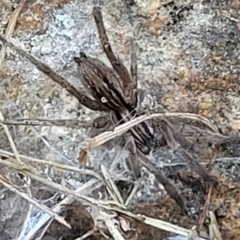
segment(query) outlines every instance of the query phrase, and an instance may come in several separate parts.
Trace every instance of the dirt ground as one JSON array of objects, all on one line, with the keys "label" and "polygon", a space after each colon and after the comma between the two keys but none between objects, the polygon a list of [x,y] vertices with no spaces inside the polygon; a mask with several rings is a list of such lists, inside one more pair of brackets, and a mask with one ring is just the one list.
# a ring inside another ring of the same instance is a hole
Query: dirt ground
[{"label": "dirt ground", "polygon": [[[103,15],[109,38],[114,50],[125,65],[129,67],[129,50],[128,39],[130,34],[134,34],[137,46],[139,81],[139,88],[144,89],[144,97],[141,107],[143,112],[157,112],[163,108],[170,112],[187,112],[199,114],[209,119],[225,134],[240,133],[240,91],[239,87],[240,79],[240,2],[236,0],[222,1],[218,0],[204,1],[175,0],[171,1],[142,0],[128,1],[130,13],[134,21],[134,27],[130,26],[126,8],[121,0],[112,0],[103,2]],[[88,0],[26,0],[20,13],[11,41],[51,67],[78,88],[81,87],[73,57],[83,51],[107,63],[107,59],[102,50],[92,15],[93,2]],[[2,116],[7,120],[26,118],[75,119],[90,121],[101,114],[80,106],[76,99],[44,75],[26,60],[7,48],[5,58],[0,64],[0,95]],[[130,204],[132,211],[161,219],[189,228],[199,224],[199,216],[205,203],[209,190],[198,176],[187,170],[184,164],[167,148],[161,148],[151,154],[151,161],[171,179],[192,207],[192,215],[183,217],[177,204],[157,188],[152,175],[143,168],[139,187]],[[221,183],[217,190],[212,190],[209,208],[217,217],[223,239],[238,239],[240,226],[239,218],[240,212],[239,198],[240,142],[218,145],[216,148],[196,142],[197,158],[205,167],[212,157],[215,161],[211,170]],[[86,127],[73,128],[54,126],[7,126],[19,154],[79,167],[78,156],[79,152],[99,130]],[[0,240],[17,239],[29,212],[29,203],[0,184]],[[92,229],[94,225],[93,219],[82,205],[75,203],[66,207],[62,214],[73,227],[70,231],[54,221],[41,239],[47,240],[60,239],[73,240]],[[105,165],[111,173],[130,177],[125,163],[128,153],[121,148],[122,138],[120,137],[92,151],[86,167],[99,173],[101,164]],[[78,173],[59,171],[53,168],[41,168],[32,164],[42,176],[74,189],[91,180],[91,176],[86,176]],[[126,239],[162,239],[169,236],[157,229],[129,219],[131,230],[127,231]],[[32,179],[30,188],[34,197],[51,208],[64,197],[61,194]],[[19,1],[0,0],[0,35],[5,34],[8,22]],[[12,169],[0,164],[0,173],[24,191],[28,190],[22,176]],[[5,131],[1,126],[0,131],[1,137],[0,150],[13,152]],[[99,199],[107,197],[106,190],[100,188],[87,194]],[[119,182],[118,186],[123,196],[128,196],[130,187]],[[96,232],[86,239],[105,239],[102,233]],[[29,223],[39,213],[34,208]],[[206,233],[209,223],[207,218],[202,228]],[[4,155],[0,152],[1,157],[4,161]]]}]

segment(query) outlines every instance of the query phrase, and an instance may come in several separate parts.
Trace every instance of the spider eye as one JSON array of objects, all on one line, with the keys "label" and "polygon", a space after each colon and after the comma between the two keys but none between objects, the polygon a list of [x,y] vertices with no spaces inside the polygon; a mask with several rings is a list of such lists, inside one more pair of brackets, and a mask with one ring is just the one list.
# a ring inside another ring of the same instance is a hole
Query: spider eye
[{"label": "spider eye", "polygon": [[74,57],[74,61],[80,65],[80,63],[84,60],[82,59],[87,59],[87,57],[85,53],[83,52],[81,52],[79,53],[80,57]]},{"label": "spider eye", "polygon": [[80,58],[85,58],[86,60],[87,57],[85,53],[84,52],[80,52]]},{"label": "spider eye", "polygon": [[81,61],[80,58],[76,57],[72,58],[74,59],[74,61],[80,65]]}]

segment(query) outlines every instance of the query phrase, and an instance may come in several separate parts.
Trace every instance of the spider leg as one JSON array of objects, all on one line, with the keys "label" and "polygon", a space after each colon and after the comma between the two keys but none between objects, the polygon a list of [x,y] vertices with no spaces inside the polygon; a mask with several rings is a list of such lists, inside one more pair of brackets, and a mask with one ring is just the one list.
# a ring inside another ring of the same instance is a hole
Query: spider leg
[{"label": "spider leg", "polygon": [[135,43],[133,37],[132,37],[129,39],[130,43],[131,59],[131,69],[130,67],[131,71],[132,85],[133,88],[137,89],[137,82],[138,78],[137,73],[137,61],[136,50]]},{"label": "spider leg", "polygon": [[218,182],[215,177],[210,175],[198,162],[194,160],[192,156],[187,151],[183,149],[179,143],[175,140],[174,134],[172,131],[172,130],[168,124],[164,121],[162,121],[161,126],[160,128],[165,139],[169,147],[174,151],[176,155],[184,161],[190,164],[193,168],[195,172],[199,174],[206,182],[210,183],[214,186],[218,186]]},{"label": "spider leg", "polygon": [[93,9],[93,14],[94,18],[98,31],[102,47],[108,58],[113,68],[121,77],[124,82],[125,80],[127,84],[132,81],[129,74],[126,68],[117,58],[114,54],[111,46],[108,39],[103,21],[102,13],[101,12],[100,7],[95,6]]},{"label": "spider leg", "polygon": [[78,99],[80,103],[90,109],[95,111],[100,110],[104,110],[104,108],[102,104],[97,101],[90,98],[86,95],[82,93],[79,91],[65,79],[59,75],[47,65],[41,62],[23,50],[17,47],[11,43],[1,36],[0,37],[0,41],[4,44],[10,47],[20,54],[26,58],[42,72],[52,79],[55,83],[56,82],[69,92],[72,95]]},{"label": "spider leg", "polygon": [[143,154],[139,149],[137,152],[138,154],[140,163],[144,166],[151,172],[154,174],[158,182],[161,183],[169,196],[176,201],[176,202],[180,207],[185,214],[187,213],[187,209],[183,199],[179,193],[176,188],[168,179],[163,173],[159,172],[152,162],[149,160],[147,156]]},{"label": "spider leg", "polygon": [[128,71],[124,65],[122,63],[114,54],[111,46],[108,39],[104,25],[101,11],[99,7],[95,6],[93,9],[93,14],[94,18],[98,31],[102,47],[110,62],[113,68],[121,78],[123,85],[123,89],[128,88],[128,86],[132,81],[132,80]]},{"label": "spider leg", "polygon": [[131,73],[131,83],[126,90],[131,97],[131,105],[136,107],[139,101],[138,98],[138,91],[137,87],[138,83],[137,68],[137,60],[136,49],[134,39],[133,37],[130,37],[129,41],[130,41],[131,61],[130,71]]},{"label": "spider leg", "polygon": [[127,144],[127,148],[129,151],[130,158],[128,163],[129,163],[131,171],[132,170],[134,178],[134,180],[137,180],[140,176],[140,167],[138,159],[136,158],[137,152],[136,146],[133,136],[129,136],[130,139],[128,143]]}]

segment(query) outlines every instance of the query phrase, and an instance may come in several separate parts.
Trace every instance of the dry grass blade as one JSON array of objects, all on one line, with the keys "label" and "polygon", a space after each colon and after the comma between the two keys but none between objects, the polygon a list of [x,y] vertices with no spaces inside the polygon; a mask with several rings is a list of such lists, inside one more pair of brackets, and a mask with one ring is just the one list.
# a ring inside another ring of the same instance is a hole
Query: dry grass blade
[{"label": "dry grass blade", "polygon": [[[109,201],[96,200],[92,198],[84,196],[85,195],[80,194],[75,191],[70,190],[67,188],[61,185],[48,180],[30,172],[30,171],[25,168],[21,169],[19,169],[19,166],[12,164],[12,166],[10,167],[16,168],[19,170],[18,171],[28,176],[29,177],[41,182],[58,190],[61,192],[67,193],[69,195],[73,195],[68,197],[71,199],[73,198],[76,198],[81,201],[83,200],[89,202],[87,203],[93,204],[100,207],[111,210],[118,209],[118,211],[122,212],[124,208],[122,205],[115,202]],[[112,222],[107,221],[107,222],[109,226],[108,227],[114,232],[111,234],[115,234],[115,239],[121,239],[121,234],[115,229],[111,227],[113,227]],[[118,206],[121,208],[115,208],[109,207],[112,205]],[[132,216],[132,213],[127,211],[124,213],[128,213],[126,215]],[[142,220],[142,216],[141,218],[137,217],[139,220]],[[150,223],[152,222],[148,223],[148,221],[145,222],[148,224],[152,224]],[[29,239],[31,238],[27,238],[25,239]]]},{"label": "dry grass blade", "polygon": [[[34,236],[42,227],[43,226],[51,220],[49,215],[45,215],[27,234],[26,236],[25,234],[24,240],[31,240]],[[68,195],[68,196],[55,206],[53,207],[53,211],[58,214],[61,213],[63,206],[65,206],[71,204],[75,199],[73,195]],[[73,193],[85,195],[88,191],[89,194],[89,189],[99,181],[95,179],[93,179],[88,182],[84,184],[76,190]],[[45,232],[42,232],[42,236],[44,233]],[[45,231],[47,230],[46,228]]]},{"label": "dry grass blade", "polygon": [[[21,164],[23,164],[22,161],[21,161],[15,145],[12,138],[8,128],[6,127],[8,126],[2,125],[4,130],[6,134],[11,147],[14,153],[14,155],[17,161]],[[0,112],[0,121],[4,121],[4,118],[1,111]]]},{"label": "dry grass blade", "polygon": [[107,218],[106,220],[105,218],[105,223],[114,240],[124,240],[123,236],[121,234],[117,228],[114,222],[111,218]]},{"label": "dry grass blade", "polygon": [[[94,171],[87,169],[80,169],[76,167],[63,164],[51,161],[51,160],[38,159],[30,157],[23,155],[19,155],[20,159],[25,163],[26,161],[48,166],[54,167],[60,170],[73,172],[77,172],[81,174],[92,176],[95,178],[103,181],[102,177],[97,173]],[[10,152],[3,150],[0,149],[0,156],[2,156],[8,158],[1,163],[7,165],[8,162],[8,159],[12,162],[10,158],[15,156],[14,155],[14,154]],[[112,174],[111,177],[112,179],[117,180],[121,180],[129,182],[131,182],[132,181],[123,176],[118,176],[114,174]]]},{"label": "dry grass blade", "polygon": [[230,162],[239,164],[240,162],[240,157],[225,157],[221,158],[218,158],[214,161],[219,162]]},{"label": "dry grass blade", "polygon": [[35,118],[37,119],[20,119],[8,120],[0,121],[1,124],[10,125],[17,125],[36,126],[58,126],[75,128],[84,127],[90,127],[94,124],[93,123],[85,121],[69,119],[39,119]]},{"label": "dry grass blade", "polygon": [[137,220],[140,221],[144,222],[146,224],[162,230],[166,231],[186,237],[192,238],[196,240],[207,240],[204,238],[199,237],[197,232],[195,228],[191,229],[192,230],[184,228],[183,228],[176,225],[162,220],[149,217],[145,216],[146,215],[137,214],[137,215],[129,211],[128,211],[113,207],[109,207],[108,209],[113,211],[118,212]]},{"label": "dry grass blade", "polygon": [[86,149],[86,150],[90,150],[101,145],[110,140],[118,136],[123,134],[125,132],[144,121],[154,118],[159,118],[159,120],[163,120],[166,118],[177,118],[191,120],[203,123],[205,125],[214,132],[218,132],[218,129],[207,119],[201,116],[196,114],[184,113],[156,113],[158,114],[144,115],[140,116],[118,126],[112,131],[107,131],[93,138],[88,145]]},{"label": "dry grass blade", "polygon": [[[76,197],[76,199],[80,200],[81,201],[85,201],[91,204],[98,205],[107,205],[111,204],[116,206],[123,207],[122,205],[114,201],[109,201],[97,200],[93,198],[81,195],[76,194],[75,192],[66,187],[49,180],[43,177],[39,176],[32,172],[27,170],[17,170],[21,173],[46,185],[56,189],[57,190],[66,194],[72,195]],[[14,167],[18,168],[17,166]]]},{"label": "dry grass blade", "polygon": [[139,185],[139,181],[137,181],[134,186],[134,187],[126,200],[124,204],[126,206],[128,206],[135,195],[138,189],[140,184]]},{"label": "dry grass blade", "polygon": [[210,186],[208,193],[207,198],[205,202],[203,210],[199,220],[199,224],[197,225],[199,225],[199,229],[201,229],[204,223],[205,218],[207,214],[208,209],[211,199],[212,190],[212,186]]},{"label": "dry grass blade", "polygon": [[118,189],[108,173],[106,168],[102,165],[101,164],[101,169],[103,176],[104,176],[107,187],[108,190],[113,199],[123,205],[124,205],[124,202]]},{"label": "dry grass blade", "polygon": [[[31,167],[26,165],[21,165],[23,166],[14,163],[5,161],[0,159],[0,163],[21,173],[44,184],[54,188],[62,192],[76,196],[78,199],[83,200],[84,200],[93,204],[98,204],[99,202],[92,198],[83,196],[79,196],[74,193],[74,191],[73,191],[68,188],[42,177],[36,174],[36,170]],[[122,206],[118,204],[114,202],[115,204],[120,206]]]},{"label": "dry grass blade", "polygon": [[[15,9],[10,18],[8,23],[6,31],[5,36],[7,40],[11,37],[14,31],[17,21],[19,15],[26,1],[27,0],[23,0],[23,1],[19,3],[18,7]],[[5,57],[6,46],[2,46],[2,48],[0,54],[0,67]]]},{"label": "dry grass blade", "polygon": [[28,226],[31,216],[32,212],[34,208],[34,205],[32,204],[30,204],[27,215],[23,224],[22,227],[21,231],[18,237],[19,240],[21,240],[23,238],[25,231]]},{"label": "dry grass blade", "polygon": [[74,240],[83,240],[92,235],[95,231],[94,229],[93,229],[89,231],[80,237],[79,237]]},{"label": "dry grass blade", "polygon": [[0,159],[0,164],[10,168],[12,168],[17,171],[25,171],[23,170],[31,171],[35,171],[36,173],[36,170],[30,166],[26,165],[19,164],[17,163],[18,164],[9,161]]},{"label": "dry grass blade", "polygon": [[20,191],[17,187],[18,186],[15,186],[7,180],[7,179],[0,175],[0,182],[7,188],[11,191],[17,194],[28,201],[32,204],[39,208],[40,209],[48,214],[60,223],[69,228],[71,228],[71,227],[64,219],[47,207],[46,206],[39,203],[35,200],[33,199],[25,193]]},{"label": "dry grass blade", "polygon": [[210,220],[209,231],[210,235],[210,239],[222,240],[221,234],[219,228],[216,218],[215,214],[211,211],[209,213]]}]

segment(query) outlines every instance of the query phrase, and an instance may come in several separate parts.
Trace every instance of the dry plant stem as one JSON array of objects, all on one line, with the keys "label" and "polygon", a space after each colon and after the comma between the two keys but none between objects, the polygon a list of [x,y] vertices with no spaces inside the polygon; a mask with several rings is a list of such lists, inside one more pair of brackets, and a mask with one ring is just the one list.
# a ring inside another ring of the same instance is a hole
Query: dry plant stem
[{"label": "dry plant stem", "polygon": [[93,229],[89,231],[80,237],[79,237],[74,240],[83,240],[90,236],[94,234],[95,230]]},{"label": "dry plant stem", "polygon": [[32,204],[30,204],[28,212],[24,222],[22,226],[21,231],[19,234],[18,239],[21,240],[23,237],[25,233],[26,228],[28,227],[29,221],[31,219],[31,215],[34,208],[34,205]]},{"label": "dry plant stem", "polygon": [[[34,236],[45,224],[51,220],[51,218],[49,215],[45,215],[44,218],[41,219],[27,234],[24,239],[25,240],[31,240]],[[71,204],[75,199],[73,195],[68,195],[68,196],[55,206],[53,207],[53,211],[56,213],[60,214],[64,206]],[[95,179],[93,179],[91,180],[80,187],[76,190],[75,189],[74,193],[79,194],[87,194],[88,191],[89,193],[89,188],[94,185],[99,181]],[[45,230],[47,230],[46,228]],[[42,234],[44,234],[43,232]]]},{"label": "dry plant stem", "polygon": [[212,188],[212,186],[210,186],[208,193],[207,198],[205,202],[203,210],[199,220],[198,228],[200,231],[202,227],[207,213],[211,198]]},{"label": "dry plant stem", "polygon": [[54,188],[57,189],[57,190],[67,194],[74,195],[76,199],[87,202],[91,204],[99,205],[112,204],[116,206],[118,206],[124,209],[125,209],[125,206],[124,206],[119,203],[115,201],[109,201],[97,200],[93,198],[81,195],[75,194],[74,191],[73,191],[66,187],[51,181],[43,177],[36,175],[33,173],[29,171],[23,170],[17,170],[20,172],[27,175],[29,177]]},{"label": "dry plant stem", "polygon": [[[182,119],[186,119],[195,121],[200,122],[207,126],[209,128],[214,132],[218,132],[218,129],[207,119],[201,116],[196,114],[186,113],[154,113],[156,114],[147,115],[143,115],[130,120],[116,127],[115,127],[113,131],[107,131],[93,138],[92,139],[88,145],[86,149],[86,150],[90,150],[99,146],[116,137],[119,136],[128,131],[135,126],[143,122],[144,121],[149,120],[153,118],[157,118],[160,120],[175,118],[180,120]],[[219,134],[220,136],[225,137],[224,135]]]},{"label": "dry plant stem", "polygon": [[227,162],[238,163],[239,165],[240,161],[240,157],[224,157],[222,158],[218,158],[217,157],[216,162]]},{"label": "dry plant stem", "polygon": [[[80,169],[76,167],[66,165],[54,162],[51,162],[46,160],[36,159],[28,157],[26,157],[22,155],[20,155],[20,159],[21,158],[24,160],[31,161],[35,163],[37,163],[41,165],[46,165],[51,166],[63,171],[78,172],[78,173],[91,176],[100,180],[103,180],[101,176],[97,173],[91,170],[85,169]],[[3,165],[10,167],[13,162],[12,159],[4,159],[4,161],[0,159],[0,163]],[[21,165],[20,164],[19,169],[26,169],[30,170],[30,169],[34,170],[34,167],[27,165]],[[13,154],[6,154],[5,151],[1,150],[0,151],[0,156],[4,156],[5,157],[9,156],[13,156]],[[112,175],[113,179],[118,179],[118,177]],[[124,180],[128,180],[125,178],[121,179]]]},{"label": "dry plant stem", "polygon": [[[126,208],[125,206],[115,201],[106,201],[96,200],[93,198],[82,195],[81,196],[74,193],[75,192],[66,187],[56,183],[36,174],[34,170],[35,169],[28,168],[27,166],[23,167],[21,167],[16,164],[8,162],[7,166],[18,171],[18,172],[23,174],[44,184],[51,187],[56,189],[62,192],[67,194],[74,195],[77,199],[81,201],[85,201],[89,203],[97,205],[100,204],[104,205],[105,204],[112,204],[116,206],[118,206],[124,209]],[[4,161],[0,159],[0,163],[4,163]]]},{"label": "dry plant stem", "polygon": [[[52,217],[47,223],[42,230],[40,235],[39,236],[36,240],[42,240],[43,237],[47,230],[48,230],[54,219]],[[19,240],[21,240],[20,238]]]},{"label": "dry plant stem", "polygon": [[[26,166],[21,160],[19,156],[18,152],[12,138],[8,128],[6,125],[2,125],[4,129],[6,134],[11,147],[14,153],[15,158],[19,165],[19,166],[24,167]],[[31,182],[29,178],[26,178],[25,181],[27,185],[27,188],[26,188],[29,195],[32,196],[31,190],[29,186]],[[32,208],[32,205],[30,204],[28,212],[28,216],[27,218],[30,217],[30,212]],[[4,120],[1,110],[0,113],[0,121],[2,121]],[[24,225],[27,223],[27,219],[26,219]],[[24,229],[24,226],[23,227]]]},{"label": "dry plant stem", "polygon": [[139,182],[138,180],[135,184],[133,189],[130,194],[126,200],[124,204],[126,206],[128,206],[135,195],[139,187]]},{"label": "dry plant stem", "polygon": [[20,165],[13,162],[8,161],[0,159],[0,163],[1,165],[9,167],[15,169],[17,171],[24,171],[24,170],[36,172],[36,171],[33,167],[25,165]]},{"label": "dry plant stem", "polygon": [[108,229],[114,240],[125,240],[119,231],[114,223],[111,218],[107,217],[105,220],[105,223]]},{"label": "dry plant stem", "polygon": [[75,128],[84,127],[89,127],[93,126],[93,123],[91,122],[83,121],[79,120],[67,119],[36,119],[38,118],[32,119],[26,118],[24,119],[20,119],[8,120],[0,121],[1,124],[10,125],[17,125],[36,126],[58,126]]},{"label": "dry plant stem", "polygon": [[209,212],[210,220],[209,231],[210,239],[222,240],[221,234],[219,228],[215,214],[211,211]]},{"label": "dry plant stem", "polygon": [[[93,212],[93,218],[95,221],[95,227],[104,237],[108,239],[109,238],[108,236],[103,230],[107,227],[108,230],[114,240],[124,240],[124,239],[120,232],[118,228],[119,224],[119,222],[114,218],[118,215],[114,212],[109,213],[108,211],[104,211],[101,209],[97,209],[96,209],[94,214]],[[104,223],[105,226],[102,226],[101,222],[105,222]]]},{"label": "dry plant stem", "polygon": [[[7,28],[6,31],[5,36],[7,40],[11,37],[14,31],[17,21],[17,20],[22,8],[24,5],[26,1],[27,0],[24,0],[20,2],[18,6],[13,12],[8,22]],[[5,46],[3,46],[0,53],[0,67],[5,57],[5,50],[6,52]]]},{"label": "dry plant stem", "polygon": [[[20,159],[18,152],[12,138],[8,128],[7,126],[1,124],[6,134],[11,147],[14,153],[14,155],[16,159],[19,163],[19,164],[23,165],[23,163]],[[4,119],[1,110],[0,113],[0,121],[4,121]]]},{"label": "dry plant stem", "polygon": [[[37,175],[35,170],[31,167],[26,166],[20,166],[17,164],[8,162],[7,164],[4,164],[4,160],[1,160],[0,158],[0,163],[9,167],[27,176],[47,185],[56,189],[60,191],[64,192],[68,194],[72,194],[80,199],[94,204],[98,202],[95,199],[83,196],[78,196],[72,191],[68,188],[66,187],[49,180],[41,176]],[[124,207],[116,202],[113,202],[117,205],[122,207]]]},{"label": "dry plant stem", "polygon": [[131,212],[117,208],[113,207],[107,207],[106,205],[106,209],[117,212],[137,220],[143,222],[148,225],[155,227],[162,230],[170,232],[174,234],[180,235],[186,237],[196,240],[207,240],[204,238],[200,238],[198,235],[197,231],[193,228],[191,230],[177,226],[177,225],[158,219],[153,218],[145,216],[146,215],[137,214],[137,215]]},{"label": "dry plant stem", "polygon": [[124,202],[118,189],[113,181],[110,176],[106,168],[102,165],[100,166],[103,176],[104,176],[106,185],[110,195],[111,195],[113,199],[123,205],[124,205]]},{"label": "dry plant stem", "polygon": [[[38,159],[30,157],[23,155],[19,155],[20,159],[25,163],[25,161],[41,164],[39,165],[46,165],[54,167],[61,170],[66,171],[77,172],[81,174],[93,176],[95,178],[101,180],[103,180],[101,176],[97,173],[91,170],[87,169],[80,169],[77,167],[67,165],[59,163],[54,162],[50,160]],[[118,176],[114,174],[110,174],[112,179],[117,180],[121,180],[129,182],[133,182],[127,178],[123,176]],[[7,157],[7,158],[14,157],[14,153],[13,153],[6,151],[0,149],[0,156]],[[1,163],[4,164],[7,166],[8,159],[6,159]]]},{"label": "dry plant stem", "polygon": [[21,192],[18,188],[7,180],[7,179],[0,175],[0,182],[7,188],[11,191],[17,194],[28,201],[32,204],[34,205],[51,216],[61,224],[62,224],[70,229],[72,227],[64,220],[65,219],[59,216],[59,215],[55,213],[47,207],[46,206],[39,203],[35,200],[33,199],[25,193]]}]

